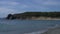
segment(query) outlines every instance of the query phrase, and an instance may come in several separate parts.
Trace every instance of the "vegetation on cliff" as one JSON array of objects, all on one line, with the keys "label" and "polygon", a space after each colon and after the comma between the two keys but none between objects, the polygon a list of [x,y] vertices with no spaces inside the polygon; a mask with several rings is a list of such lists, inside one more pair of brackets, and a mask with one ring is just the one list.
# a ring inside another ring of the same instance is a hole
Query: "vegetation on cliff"
[{"label": "vegetation on cliff", "polygon": [[56,18],[60,18],[60,12],[23,12],[25,13],[16,14],[12,14],[14,15],[10,14],[9,15],[8,14],[7,19],[31,19],[33,17],[37,17],[35,18],[42,17],[47,17]]}]

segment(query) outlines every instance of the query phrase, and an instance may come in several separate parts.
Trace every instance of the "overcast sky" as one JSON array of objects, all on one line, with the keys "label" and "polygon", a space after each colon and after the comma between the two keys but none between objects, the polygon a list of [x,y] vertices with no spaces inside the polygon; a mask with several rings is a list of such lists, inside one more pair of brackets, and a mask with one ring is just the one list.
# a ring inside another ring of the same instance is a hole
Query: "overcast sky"
[{"label": "overcast sky", "polygon": [[60,0],[0,0],[0,17],[4,17],[8,15],[10,13],[19,13],[27,11],[60,11]]}]

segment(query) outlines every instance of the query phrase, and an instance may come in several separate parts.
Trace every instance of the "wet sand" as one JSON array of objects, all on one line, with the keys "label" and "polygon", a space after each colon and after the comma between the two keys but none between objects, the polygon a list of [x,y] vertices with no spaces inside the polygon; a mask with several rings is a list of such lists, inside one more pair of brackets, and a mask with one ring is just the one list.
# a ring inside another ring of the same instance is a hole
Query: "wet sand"
[{"label": "wet sand", "polygon": [[56,28],[47,29],[49,30],[41,34],[60,34],[60,27],[58,27]]}]

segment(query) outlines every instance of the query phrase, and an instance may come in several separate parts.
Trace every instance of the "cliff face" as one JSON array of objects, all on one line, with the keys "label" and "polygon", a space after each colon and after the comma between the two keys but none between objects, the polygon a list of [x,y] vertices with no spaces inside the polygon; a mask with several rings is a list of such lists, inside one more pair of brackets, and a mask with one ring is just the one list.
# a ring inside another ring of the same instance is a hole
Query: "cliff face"
[{"label": "cliff face", "polygon": [[11,15],[13,14],[9,14],[7,17],[7,19],[30,19],[35,18],[33,19],[40,17],[47,17],[56,18],[60,18],[60,12],[24,12],[26,13],[15,14]]}]

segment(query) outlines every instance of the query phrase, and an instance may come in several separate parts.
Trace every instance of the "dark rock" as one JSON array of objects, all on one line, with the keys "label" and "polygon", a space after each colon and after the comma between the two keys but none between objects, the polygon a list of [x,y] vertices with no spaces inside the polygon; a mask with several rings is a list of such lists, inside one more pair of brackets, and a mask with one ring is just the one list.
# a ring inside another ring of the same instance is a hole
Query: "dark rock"
[{"label": "dark rock", "polygon": [[7,19],[10,19],[12,16],[12,14],[9,14],[7,17]]}]

